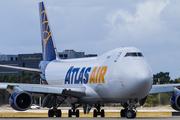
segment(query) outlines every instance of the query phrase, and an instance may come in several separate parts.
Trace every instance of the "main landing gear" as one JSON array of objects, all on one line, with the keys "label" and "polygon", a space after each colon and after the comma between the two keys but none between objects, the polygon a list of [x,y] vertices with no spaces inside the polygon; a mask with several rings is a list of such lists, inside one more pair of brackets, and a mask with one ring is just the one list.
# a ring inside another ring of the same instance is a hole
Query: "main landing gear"
[{"label": "main landing gear", "polygon": [[76,115],[74,116],[79,117],[79,110],[77,109],[76,111],[76,107],[77,108],[81,106],[81,104],[77,106],[74,105],[76,104],[72,104],[72,109],[69,109],[68,113],[68,117],[72,117],[72,115]]},{"label": "main landing gear", "polygon": [[[103,109],[101,111],[100,107],[101,109],[101,104],[94,104],[93,106],[97,109],[94,109],[93,113],[93,117],[97,117],[99,114],[101,117],[105,117],[105,113]],[[72,115],[76,115],[74,116],[79,117],[79,110],[77,108],[83,105],[80,105],[82,104],[75,106],[75,104],[72,104],[72,109],[69,109],[68,112],[68,117],[72,117]],[[50,117],[54,117],[54,115],[57,117],[61,117],[61,110],[56,108],[58,107],[56,106],[54,106],[52,110],[51,108],[48,112],[48,116]]]},{"label": "main landing gear", "polygon": [[104,110],[102,110],[104,109],[100,110],[101,105],[100,104],[96,104],[93,106],[97,109],[94,109],[93,113],[93,117],[97,117],[99,114],[101,117],[105,117]]},{"label": "main landing gear", "polygon": [[[101,105],[99,104],[94,104],[93,106],[97,109],[94,109],[93,113],[93,117],[97,117],[99,114],[101,117],[105,117],[105,116],[103,108],[101,111],[100,109]],[[72,104],[72,110],[71,108],[68,112],[68,117],[72,117],[72,115],[76,115],[74,116],[79,117],[79,110],[77,108],[83,105],[81,105],[81,104],[77,106],[74,105],[76,104]],[[84,114],[86,111],[86,109],[84,109]],[[86,105],[86,107],[87,107],[87,106]],[[77,109],[77,110],[76,111],[76,109]]]},{"label": "main landing gear", "polygon": [[[54,106],[52,110],[51,108],[48,112],[48,117],[54,117],[54,115],[57,117],[61,117],[62,113],[60,109],[57,109],[58,106]],[[76,115],[74,116],[79,117],[79,112],[78,108],[77,110],[75,109],[79,107],[82,105],[75,106],[75,104],[72,104],[72,109],[69,109],[68,113],[68,117],[72,117],[72,115]]]},{"label": "main landing gear", "polygon": [[48,115],[49,117],[53,117],[55,115],[57,117],[61,117],[61,110],[60,109],[54,110],[52,109],[48,111]]},{"label": "main landing gear", "polygon": [[52,100],[50,102],[50,106],[53,106],[53,109],[50,109],[48,112],[48,117],[54,117],[54,115],[57,117],[61,117],[62,113],[60,109],[56,109],[64,102],[65,99],[61,100],[58,105],[57,102],[57,97],[55,94],[52,98]]},{"label": "main landing gear", "polygon": [[121,117],[131,118],[135,118],[136,116],[136,111],[137,113],[136,107],[137,109],[136,105],[135,105],[132,103],[126,104],[128,103],[125,103],[121,105],[125,108],[123,109],[122,109],[120,113]]},{"label": "main landing gear", "polygon": [[[104,110],[102,110],[104,109],[100,110],[101,105],[99,104],[94,104],[93,106],[97,109],[94,109],[93,113],[93,117],[97,117],[99,114],[101,117],[105,117]],[[72,117],[72,115],[76,115],[74,116],[79,117],[79,110],[77,108],[83,105],[81,105],[81,104],[77,106],[74,105],[76,104],[72,104],[72,109],[69,109],[68,113],[68,117]],[[84,115],[86,112],[87,105],[82,107],[84,107]]]}]

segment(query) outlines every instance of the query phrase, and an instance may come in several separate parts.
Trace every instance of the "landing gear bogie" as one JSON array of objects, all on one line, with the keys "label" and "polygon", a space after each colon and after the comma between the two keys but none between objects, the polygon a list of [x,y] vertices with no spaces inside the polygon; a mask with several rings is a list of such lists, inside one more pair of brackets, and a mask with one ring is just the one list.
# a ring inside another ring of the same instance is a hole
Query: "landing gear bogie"
[{"label": "landing gear bogie", "polygon": [[[57,95],[50,95],[50,100],[49,98],[50,102],[48,106],[46,105],[48,104],[44,103],[44,107],[48,107],[49,108],[54,107],[51,109],[49,109],[48,113],[48,117],[52,117],[56,116],[57,117],[61,117],[62,114],[61,109],[56,109],[64,102],[65,98],[57,98]],[[49,95],[48,93],[47,97]],[[47,99],[46,100],[47,102]]]},{"label": "landing gear bogie", "polygon": [[99,112],[95,109],[93,112],[93,117],[97,117],[99,114],[101,117],[105,117],[105,113],[103,109]]},{"label": "landing gear bogie", "polygon": [[127,110],[125,114],[126,118],[135,118],[136,116],[136,112],[133,110]]},{"label": "landing gear bogie", "polygon": [[93,106],[97,109],[94,109],[93,113],[93,117],[97,117],[99,114],[101,117],[105,117],[105,113],[103,109],[101,111],[100,109],[101,105],[100,104],[96,104]]},{"label": "landing gear bogie", "polygon": [[60,109],[58,109],[55,114],[57,118],[58,117],[61,117],[61,113],[62,114]]},{"label": "landing gear bogie", "polygon": [[76,104],[72,104],[72,109],[69,109],[68,113],[68,117],[72,117],[72,115],[76,115],[74,116],[79,117],[79,110],[77,109],[76,111],[76,107],[77,108],[82,105],[76,106],[74,105]]},{"label": "landing gear bogie", "polygon": [[127,109],[122,109],[120,113],[121,118],[122,117],[126,117],[125,112],[126,114]]},{"label": "landing gear bogie", "polygon": [[94,110],[93,113],[93,117],[97,117],[97,110]]},{"label": "landing gear bogie", "polygon": [[101,117],[105,117],[104,110],[102,108],[101,113]]},{"label": "landing gear bogie", "polygon": [[54,117],[54,115],[57,117],[61,117],[62,114],[60,109],[58,109],[54,111],[52,110],[54,109],[52,109],[48,111],[48,117]]},{"label": "landing gear bogie", "polygon": [[53,117],[54,115],[54,111],[53,110],[49,110],[48,113],[48,117]]},{"label": "landing gear bogie", "polygon": [[72,110],[70,108],[68,111],[68,117],[72,117]]},{"label": "landing gear bogie", "polygon": [[74,116],[79,117],[79,110],[77,110],[74,112],[70,109],[68,112],[68,117],[72,117],[72,115],[76,115]]},{"label": "landing gear bogie", "polygon": [[79,117],[79,110],[76,110],[76,117]]}]

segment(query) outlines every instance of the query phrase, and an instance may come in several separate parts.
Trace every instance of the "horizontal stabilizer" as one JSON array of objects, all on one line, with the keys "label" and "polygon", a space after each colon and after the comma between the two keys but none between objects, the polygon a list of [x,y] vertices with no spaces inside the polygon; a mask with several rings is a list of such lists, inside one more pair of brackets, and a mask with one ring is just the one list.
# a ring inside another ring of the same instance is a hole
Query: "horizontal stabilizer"
[{"label": "horizontal stabilizer", "polygon": [[14,69],[12,70],[24,71],[33,73],[40,74],[42,73],[41,70],[33,68],[20,67],[7,65],[0,65],[1,68]]}]

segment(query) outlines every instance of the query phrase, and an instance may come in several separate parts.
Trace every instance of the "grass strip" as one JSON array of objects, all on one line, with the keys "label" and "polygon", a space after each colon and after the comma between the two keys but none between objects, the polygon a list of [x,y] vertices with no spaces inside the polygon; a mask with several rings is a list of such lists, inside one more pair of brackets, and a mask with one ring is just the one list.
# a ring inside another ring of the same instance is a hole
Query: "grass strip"
[{"label": "grass strip", "polygon": [[[0,117],[36,117],[34,118],[39,117],[48,117],[48,114],[46,113],[34,113],[22,112],[18,112],[16,113],[0,113]],[[137,112],[137,117],[167,117],[172,116],[172,112]],[[120,117],[120,113],[116,112],[106,112],[105,115],[105,117]],[[93,117],[93,113],[91,112],[88,114],[86,114],[80,113],[80,117]],[[62,113],[62,117],[68,117],[68,113]],[[73,117],[75,117],[74,115]],[[98,117],[100,117],[99,115]]]}]

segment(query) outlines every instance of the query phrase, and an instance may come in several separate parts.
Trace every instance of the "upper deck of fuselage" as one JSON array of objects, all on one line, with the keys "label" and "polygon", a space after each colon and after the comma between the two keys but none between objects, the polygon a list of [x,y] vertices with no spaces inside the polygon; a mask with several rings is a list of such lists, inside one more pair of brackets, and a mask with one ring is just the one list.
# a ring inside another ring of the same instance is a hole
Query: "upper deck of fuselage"
[{"label": "upper deck of fuselage", "polygon": [[121,52],[123,57],[124,55],[125,57],[126,53],[130,52],[128,53],[134,53],[132,52],[137,53],[141,52],[138,48],[132,47],[120,47],[115,49],[114,49],[103,54],[97,57],[80,58],[66,59],[55,60],[52,62],[58,62],[69,63],[74,62],[72,63],[77,62],[87,62],[98,61],[102,61],[104,60],[109,56],[113,54]]}]

